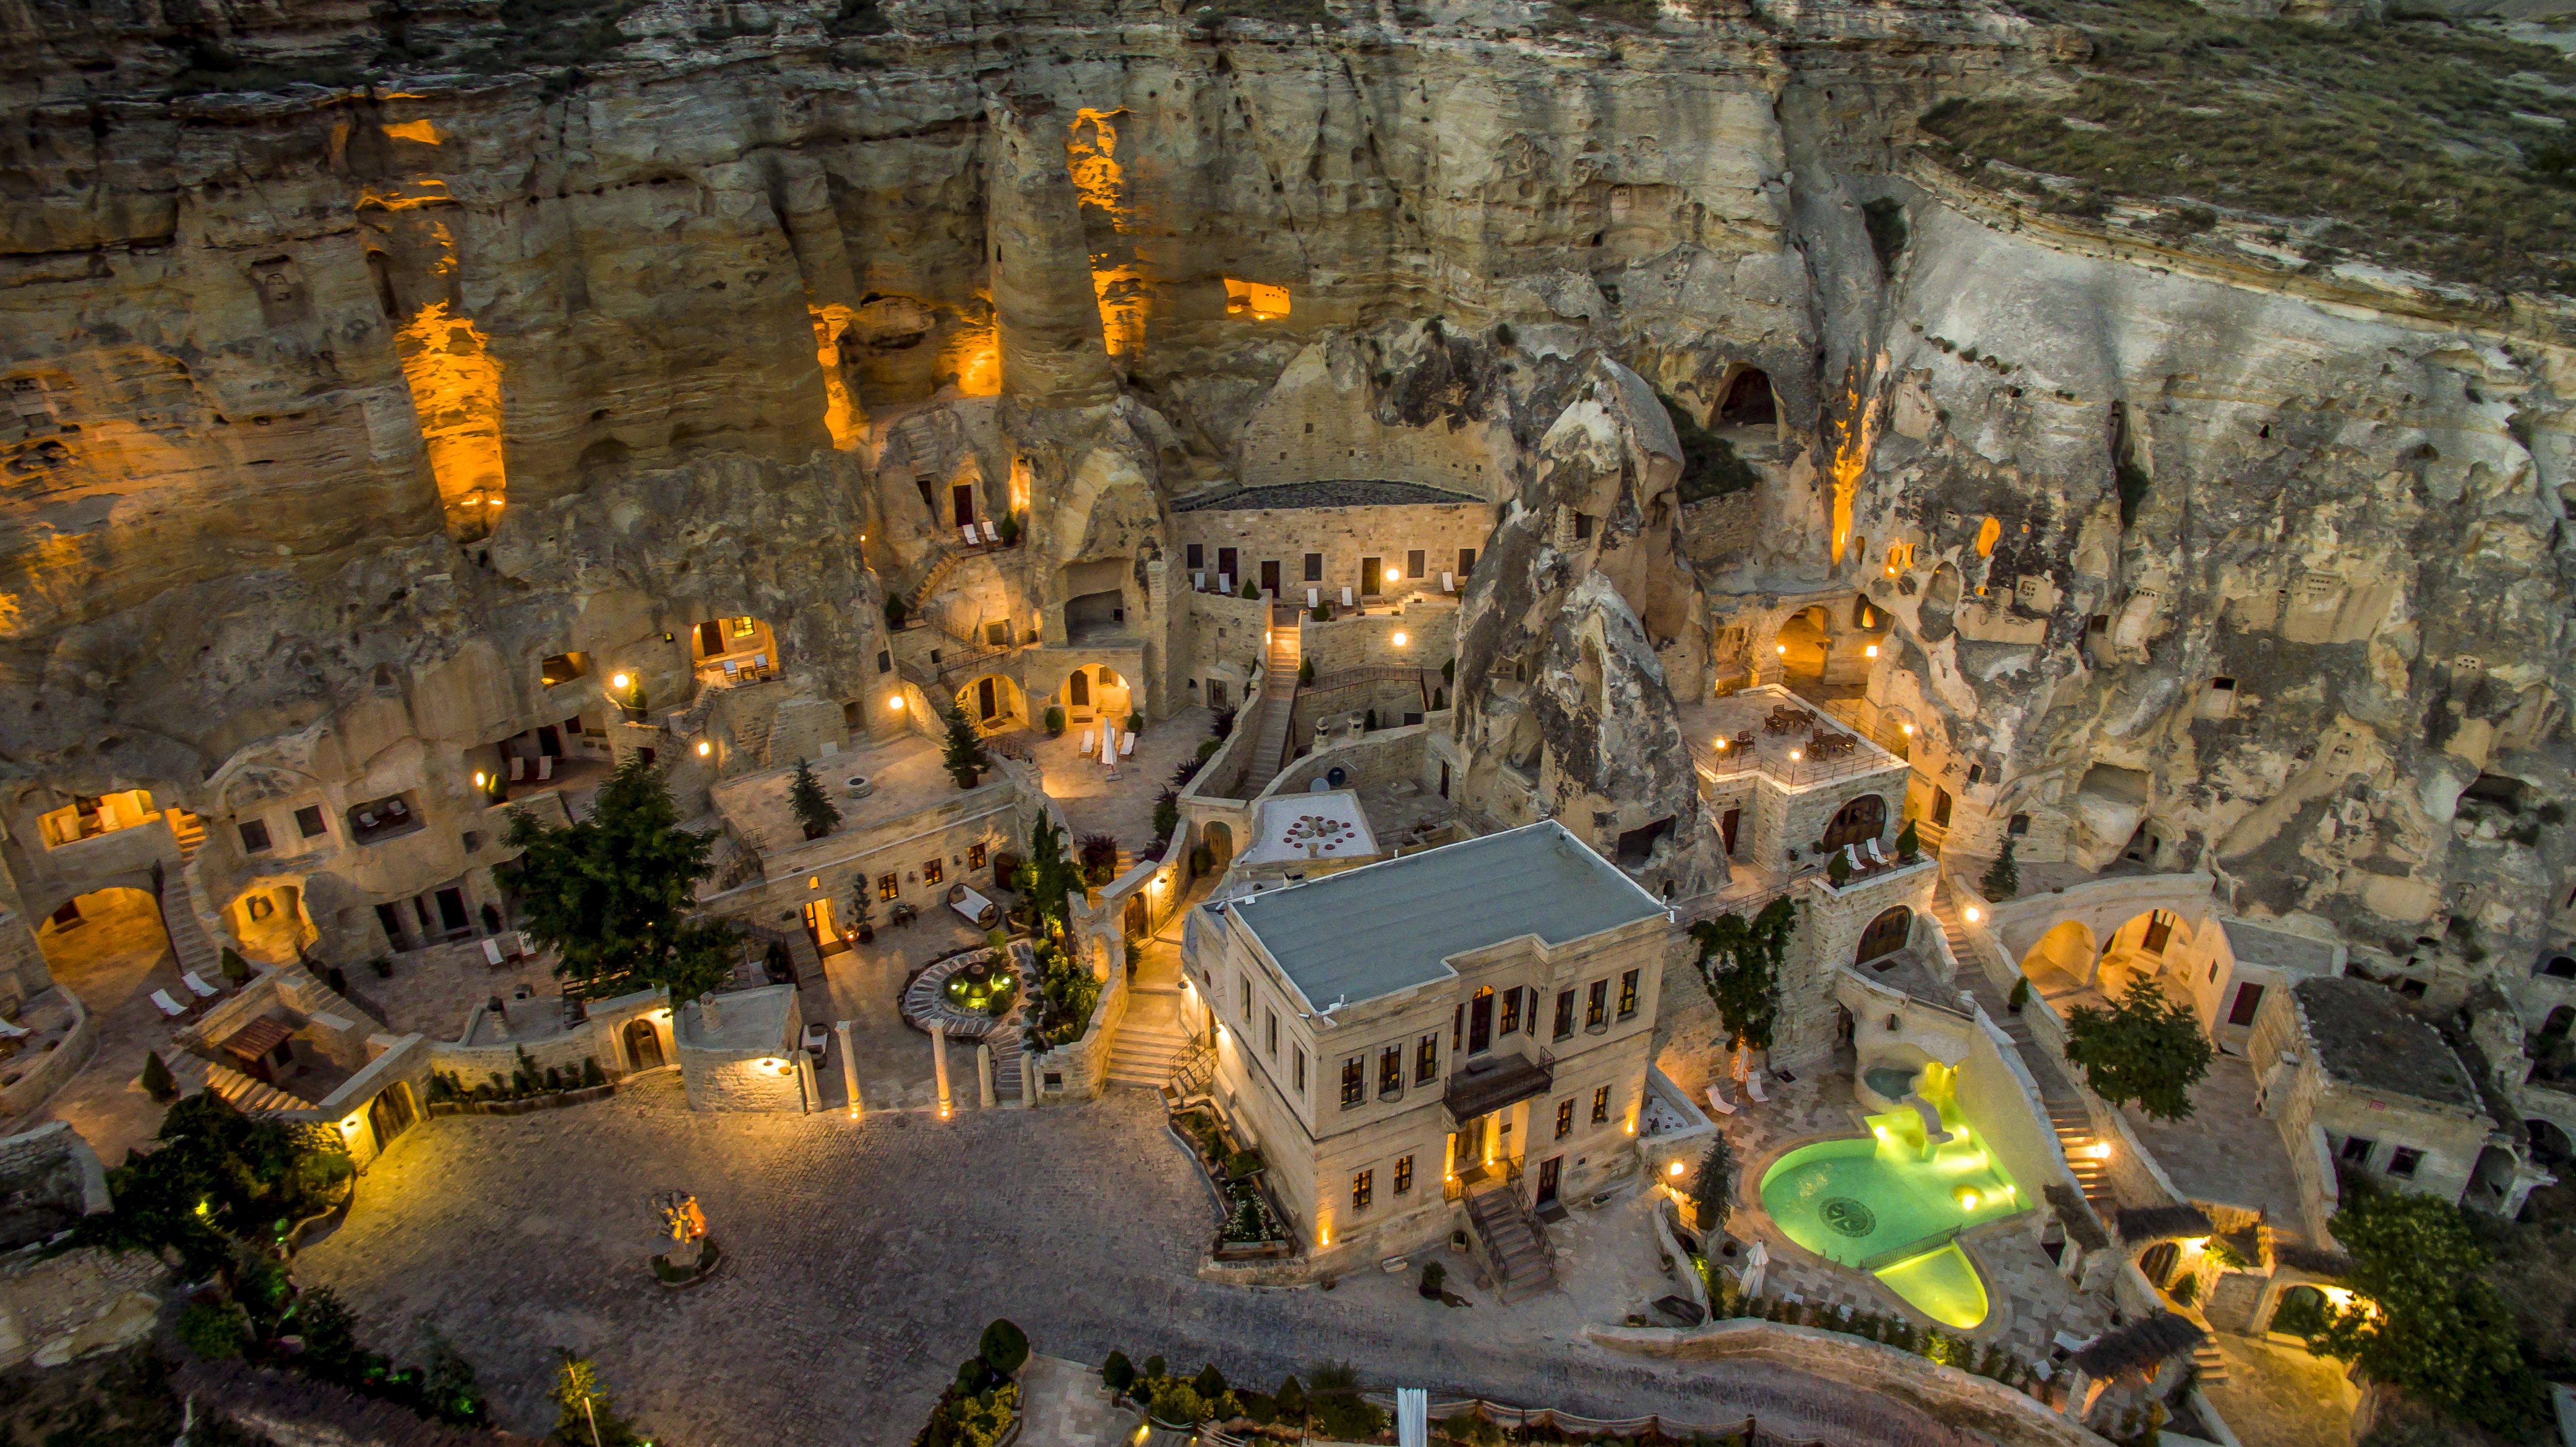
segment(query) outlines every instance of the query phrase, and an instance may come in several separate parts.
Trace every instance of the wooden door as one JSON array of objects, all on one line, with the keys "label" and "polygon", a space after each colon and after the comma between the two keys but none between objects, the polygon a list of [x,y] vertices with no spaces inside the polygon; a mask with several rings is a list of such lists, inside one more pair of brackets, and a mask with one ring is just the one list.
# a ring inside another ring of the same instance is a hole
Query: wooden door
[{"label": "wooden door", "polygon": [[1383,581],[1381,557],[1370,556],[1362,558],[1361,579],[1361,591],[1363,595],[1374,596],[1381,593]]},{"label": "wooden door", "polygon": [[1562,1163],[1562,1156],[1556,1156],[1543,1161],[1539,1171],[1537,1188],[1533,1201],[1535,1207],[1543,1208],[1556,1204],[1559,1191]]},{"label": "wooden door", "polygon": [[951,488],[954,524],[961,527],[973,524],[976,520],[974,489],[971,484],[958,484]]},{"label": "wooden door", "polygon": [[988,722],[995,718],[998,713],[996,680],[989,676],[978,681],[977,692],[979,719]]},{"label": "wooden door", "polygon": [[1730,856],[1735,852],[1741,813],[1740,807],[1728,809],[1723,815],[1720,824],[1724,849]]},{"label": "wooden door", "polygon": [[2162,911],[2152,911],[2142,941],[2142,949],[2149,954],[2161,954],[2169,942],[2176,917]]},{"label": "wooden door", "polygon": [[1281,567],[1278,560],[1264,560],[1260,566],[1260,586],[1269,598],[1276,600],[1281,590]]},{"label": "wooden door", "polygon": [[715,658],[725,652],[724,630],[721,620],[710,619],[697,624],[698,644],[702,657]]},{"label": "wooden door", "polygon": [[1066,687],[1069,704],[1077,709],[1090,707],[1089,678],[1087,669],[1077,669],[1068,677]]},{"label": "wooden door", "polygon": [[1494,996],[1491,988],[1478,988],[1470,1003],[1467,1048],[1471,1055],[1485,1052],[1490,1048],[1493,1029]]}]

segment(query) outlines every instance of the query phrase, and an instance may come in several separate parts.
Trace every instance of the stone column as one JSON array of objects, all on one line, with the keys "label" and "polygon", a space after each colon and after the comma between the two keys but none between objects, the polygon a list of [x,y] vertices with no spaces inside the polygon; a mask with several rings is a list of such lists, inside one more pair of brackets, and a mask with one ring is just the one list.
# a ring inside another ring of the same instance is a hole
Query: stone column
[{"label": "stone column", "polygon": [[979,1044],[977,1048],[977,1066],[979,1090],[979,1106],[984,1109],[994,1108],[997,1104],[993,1050],[989,1044]]},{"label": "stone column", "polygon": [[934,1020],[929,1027],[933,1053],[936,1080],[937,1108],[942,1119],[948,1118],[952,1107],[949,1076],[945,1045],[945,1028],[942,1022]]},{"label": "stone column", "polygon": [[1036,1080],[1039,1056],[1024,1051],[1021,1058],[1019,1090],[1021,1108],[1028,1109],[1035,1107],[1037,1091]]},{"label": "stone column", "polygon": [[844,1018],[836,1022],[835,1029],[839,1041],[847,1104],[851,1118],[857,1119],[864,1108],[858,1078],[856,1074],[851,1032],[853,1022]]}]

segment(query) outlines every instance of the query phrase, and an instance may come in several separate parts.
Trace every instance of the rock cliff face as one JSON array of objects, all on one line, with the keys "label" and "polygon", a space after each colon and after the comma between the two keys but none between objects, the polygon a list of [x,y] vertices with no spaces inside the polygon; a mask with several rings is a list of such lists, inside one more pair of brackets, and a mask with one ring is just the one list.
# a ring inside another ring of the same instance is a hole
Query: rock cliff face
[{"label": "rock cliff face", "polygon": [[[758,3],[379,9],[299,0],[198,14],[37,1],[7,13],[0,207],[0,468],[0,756],[20,804],[133,786],[210,813],[227,763],[398,696],[412,734],[453,750],[551,718],[539,657],[628,658],[657,699],[686,687],[687,656],[662,640],[710,616],[766,620],[798,691],[863,710],[881,701],[882,601],[975,598],[1062,634],[1075,599],[1114,593],[1147,639],[1172,637],[1152,582],[1171,498],[1241,475],[1243,429],[1307,346],[1382,425],[1492,438],[1504,520],[1471,584],[1459,723],[1480,767],[1543,770],[1547,797],[1620,833],[1676,817],[1662,861],[1680,888],[1715,886],[1673,713],[1740,658],[1758,675],[1778,599],[1860,591],[1893,620],[1860,700],[1872,726],[1915,725],[1922,797],[1952,795],[1954,845],[1985,852],[2024,817],[2023,857],[2209,866],[2249,913],[2303,917],[2450,981],[2543,942],[2568,884],[2564,535],[2575,370],[2545,307],[2429,306],[2419,291],[2199,264],[2016,212],[1905,162],[1913,117],[1942,98],[2063,63],[2066,37],[1989,0],[1667,5],[1647,29],[1512,1],[1316,8],[1295,23],[1149,4]],[[1745,397],[1767,404],[1745,545],[1711,550],[1683,533],[1685,446],[1662,409],[1715,426]],[[1031,545],[999,561],[951,559],[960,487],[979,517],[1025,514]]]}]

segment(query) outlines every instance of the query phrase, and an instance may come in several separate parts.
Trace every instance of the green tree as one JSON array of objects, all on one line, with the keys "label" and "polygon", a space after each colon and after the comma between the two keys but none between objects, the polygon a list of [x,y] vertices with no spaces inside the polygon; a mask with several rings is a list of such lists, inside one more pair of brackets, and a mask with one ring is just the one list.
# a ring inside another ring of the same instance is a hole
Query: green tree
[{"label": "green tree", "polygon": [[1735,1163],[1729,1139],[1722,1133],[1713,1138],[1700,1163],[1692,1185],[1692,1196],[1698,1229],[1705,1235],[1723,1229],[1731,1210],[1734,1185]]},{"label": "green tree", "polygon": [[2141,976],[2110,1009],[2082,1005],[2069,1012],[2065,1057],[2085,1070],[2087,1086],[2112,1105],[2134,1103],[2149,1116],[2168,1121],[2181,1121],[2193,1112],[2189,1089],[2207,1075],[2213,1052],[2192,1008],[2167,997],[2158,981]]},{"label": "green tree", "polygon": [[1909,818],[1900,830],[1895,841],[1897,852],[1901,861],[1910,862],[1920,854],[1920,838],[1916,822]]},{"label": "green tree", "polygon": [[177,1082],[157,1050],[147,1052],[147,1058],[138,1082],[153,1101],[165,1103],[171,1101],[177,1093]]},{"label": "green tree", "polygon": [[594,1361],[565,1354],[549,1396],[558,1408],[558,1419],[548,1441],[571,1447],[633,1447],[642,1440],[632,1426],[616,1413],[609,1398],[601,1390]]},{"label": "green tree", "polygon": [[1066,852],[1065,831],[1057,828],[1042,814],[1033,821],[1029,833],[1029,852],[1014,879],[1015,887],[1044,923],[1051,922],[1052,927],[1041,932],[1060,937],[1069,918],[1065,895],[1084,888],[1082,871]]},{"label": "green tree", "polygon": [[2008,899],[2017,894],[2020,882],[2013,837],[2007,836],[2002,851],[1981,878],[1980,887],[1987,898],[1997,900]]},{"label": "green tree", "polygon": [[522,853],[494,871],[519,900],[522,929],[537,943],[558,951],[557,976],[584,984],[634,975],[670,991],[674,1001],[693,998],[726,980],[736,936],[729,925],[690,919],[696,886],[714,871],[710,858],[717,836],[682,829],[661,773],[638,754],[629,754],[599,791],[591,817],[566,826],[547,827],[526,811],[513,809],[507,843]]},{"label": "green tree", "polygon": [[323,1146],[321,1134],[268,1119],[251,1119],[211,1090],[181,1099],[166,1112],[157,1136],[161,1147],[149,1155],[135,1154],[107,1175],[113,1210],[84,1219],[79,1228],[82,1242],[128,1250],[176,1250],[192,1277],[210,1276],[233,1265],[235,1241],[272,1240],[279,1221],[296,1219],[324,1206],[353,1169],[345,1152]]},{"label": "green tree", "polygon": [[946,735],[942,762],[960,789],[974,788],[980,771],[991,766],[983,741],[975,727],[958,708],[951,706],[943,711]]},{"label": "green tree", "polygon": [[2545,1408],[2541,1383],[2520,1349],[2509,1309],[2483,1271],[2490,1262],[2459,1207],[2434,1197],[2363,1187],[2349,1191],[2331,1229],[2354,1263],[2345,1283],[2363,1298],[2327,1312],[2322,1326],[2307,1338],[2312,1350],[2353,1364],[2370,1378],[2429,1400],[2458,1417],[2517,1440],[2541,1424]]},{"label": "green tree", "polygon": [[1774,901],[1750,920],[1731,913],[1692,925],[1689,933],[1699,947],[1698,967],[1705,986],[1719,1012],[1722,1026],[1738,1049],[1763,1050],[1771,1045],[1780,1003],[1780,975],[1797,921],[1797,905],[1785,896]]},{"label": "green tree", "polygon": [[842,815],[814,774],[807,761],[800,757],[796,763],[789,791],[790,807],[808,840],[818,839],[830,833],[840,825]]}]

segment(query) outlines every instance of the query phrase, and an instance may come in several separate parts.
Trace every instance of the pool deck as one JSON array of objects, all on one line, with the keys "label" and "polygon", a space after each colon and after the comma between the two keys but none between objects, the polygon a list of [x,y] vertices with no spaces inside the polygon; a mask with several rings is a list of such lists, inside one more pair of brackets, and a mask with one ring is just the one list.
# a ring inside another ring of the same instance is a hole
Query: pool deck
[{"label": "pool deck", "polygon": [[[1759,1184],[1773,1162],[1797,1145],[1867,1134],[1847,1055],[1832,1069],[1803,1073],[1796,1083],[1768,1085],[1769,1103],[1749,1104],[1740,1090],[1728,1087],[1741,1108],[1718,1122],[1734,1148],[1738,1169],[1736,1207],[1727,1228],[1738,1242],[1765,1241],[1771,1255],[1768,1295],[1792,1294],[1802,1301],[1929,1321],[1873,1275],[1829,1263],[1794,1243],[1760,1205]],[[2081,1295],[2037,1246],[2025,1216],[2019,1214],[1962,1231],[1957,1242],[1979,1269],[1990,1301],[1989,1319],[1966,1336],[2000,1343],[2027,1362],[2049,1361],[2052,1338],[2059,1330],[2090,1338],[2111,1326],[2108,1304]],[[1697,1091],[1722,1071],[1722,1053],[1689,1044],[1687,1033],[1668,1047],[1658,1065],[1685,1088]]]}]

